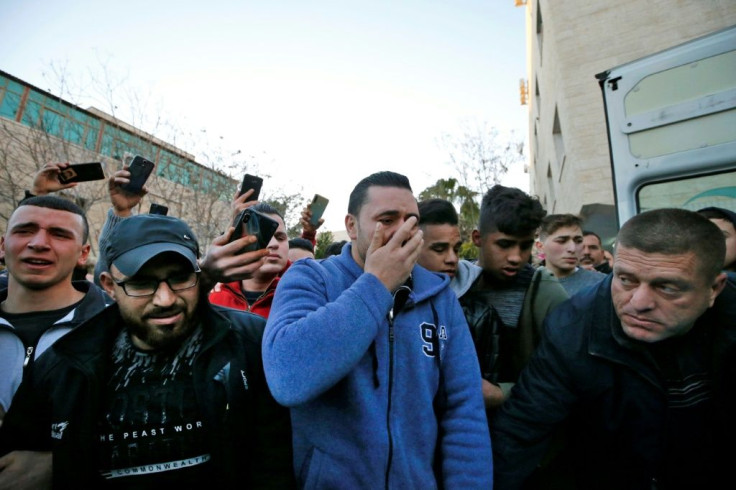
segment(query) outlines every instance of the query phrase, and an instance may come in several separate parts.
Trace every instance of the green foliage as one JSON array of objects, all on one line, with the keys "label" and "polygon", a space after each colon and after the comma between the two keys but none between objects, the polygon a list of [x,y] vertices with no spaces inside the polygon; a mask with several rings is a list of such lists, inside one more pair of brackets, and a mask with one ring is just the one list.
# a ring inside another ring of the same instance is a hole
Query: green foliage
[{"label": "green foliage", "polygon": [[[479,206],[476,200],[477,193],[459,184],[457,180],[453,178],[440,179],[433,185],[422,191],[419,195],[419,201],[434,198],[439,198],[452,202],[458,212],[459,224],[461,237],[464,241],[463,246],[469,245],[468,250],[465,254],[473,254],[474,245],[469,242],[471,233],[477,223],[479,216]],[[476,258],[467,256],[462,258]]]},{"label": "green foliage", "polygon": [[334,236],[332,232],[328,231],[324,231],[317,234],[316,244],[315,249],[315,258],[320,259],[325,257],[325,251],[328,246],[334,241]]},{"label": "green foliage", "polygon": [[479,252],[478,247],[473,244],[472,241],[464,241],[460,249],[459,254],[460,258],[473,261],[478,259]]},{"label": "green foliage", "polygon": [[271,193],[263,200],[278,210],[284,218],[287,236],[292,237],[301,236],[301,226],[299,221],[301,213],[301,209],[306,205],[306,200],[302,195],[297,193],[293,194],[288,194],[280,191],[276,193]]}]

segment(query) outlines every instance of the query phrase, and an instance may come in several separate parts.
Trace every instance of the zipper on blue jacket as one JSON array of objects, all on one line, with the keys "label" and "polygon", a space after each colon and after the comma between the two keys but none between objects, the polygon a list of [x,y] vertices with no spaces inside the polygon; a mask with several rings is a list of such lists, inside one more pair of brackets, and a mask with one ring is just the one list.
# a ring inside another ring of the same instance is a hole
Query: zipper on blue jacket
[{"label": "zipper on blue jacket", "polygon": [[393,356],[394,344],[394,310],[393,306],[389,312],[389,366],[388,370],[389,374],[388,385],[388,402],[386,418],[386,422],[388,437],[388,456],[387,467],[385,477],[385,488],[389,489],[389,477],[392,465],[393,447],[393,442],[390,418],[392,402],[393,372],[394,354]]},{"label": "zipper on blue jacket", "polygon": [[[389,477],[392,465],[393,451],[393,441],[390,418],[392,403],[393,376],[394,358],[394,342],[395,338],[394,331],[394,321],[395,315],[401,311],[405,305],[411,291],[410,287],[405,284],[400,287],[393,295],[393,305],[388,314],[389,329],[388,333],[389,339],[388,396],[387,418],[386,421],[389,446],[387,468],[385,478],[385,488],[389,489]],[[406,281],[410,285],[410,279]]]},{"label": "zipper on blue jacket", "polygon": [[30,362],[34,350],[34,346],[30,346],[26,348],[26,353],[23,364],[23,368],[26,368]]}]

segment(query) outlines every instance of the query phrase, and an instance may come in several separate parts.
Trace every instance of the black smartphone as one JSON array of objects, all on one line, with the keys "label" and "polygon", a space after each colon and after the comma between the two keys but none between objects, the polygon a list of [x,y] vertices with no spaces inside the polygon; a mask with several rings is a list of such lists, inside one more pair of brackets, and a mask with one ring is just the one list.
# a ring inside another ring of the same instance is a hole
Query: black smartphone
[{"label": "black smartphone", "polygon": [[267,247],[279,225],[277,221],[263,214],[249,208],[246,208],[237,216],[233,224],[235,228],[230,239],[231,242],[245,235],[257,235],[257,241],[243,248],[239,253],[243,253],[263,249]]},{"label": "black smartphone", "polygon": [[152,214],[167,215],[168,213],[169,208],[167,206],[154,203],[152,203],[149,210],[149,214]]},{"label": "black smartphone", "polygon": [[245,174],[242,181],[240,191],[240,195],[244,194],[244,193],[250,189],[254,189],[254,192],[252,194],[245,202],[254,201],[258,200],[263,182],[263,178],[250,174]]},{"label": "black smartphone", "polygon": [[310,223],[315,226],[319,225],[319,220],[322,216],[329,201],[329,199],[325,197],[318,194],[315,194],[312,201],[310,205],[311,216]]},{"label": "black smartphone", "polygon": [[139,194],[152,172],[155,166],[154,163],[140,156],[135,156],[131,162],[128,169],[130,173],[130,183],[121,186],[122,189],[133,194]]},{"label": "black smartphone", "polygon": [[102,166],[101,162],[90,162],[86,163],[81,163],[73,164],[66,168],[60,171],[58,179],[63,184],[75,182],[81,182],[99,180],[105,179],[105,175]]}]

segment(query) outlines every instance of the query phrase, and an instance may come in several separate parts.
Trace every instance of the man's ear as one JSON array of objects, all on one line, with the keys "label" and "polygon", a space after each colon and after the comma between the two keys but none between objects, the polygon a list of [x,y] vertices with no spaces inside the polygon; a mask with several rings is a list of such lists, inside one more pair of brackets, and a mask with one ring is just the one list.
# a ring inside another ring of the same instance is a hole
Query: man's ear
[{"label": "man's ear", "polygon": [[85,267],[90,251],[91,247],[90,244],[85,244],[87,245],[83,245],[80,255],[78,258],[77,262],[77,266],[81,267]]},{"label": "man's ear", "polygon": [[479,230],[478,229],[474,229],[471,233],[471,238],[474,245],[480,247],[481,245],[481,234]]},{"label": "man's ear", "polygon": [[348,235],[352,242],[357,239],[357,218],[351,214],[347,214],[345,218],[345,226]]},{"label": "man's ear", "polygon": [[717,296],[721,293],[724,288],[726,284],[727,278],[727,274],[722,271],[715,279],[713,283],[710,288],[710,298],[709,307],[712,307]]},{"label": "man's ear", "polygon": [[102,272],[100,275],[100,282],[103,288],[112,299],[116,301],[117,300],[114,286],[114,282],[111,275],[107,272]]}]

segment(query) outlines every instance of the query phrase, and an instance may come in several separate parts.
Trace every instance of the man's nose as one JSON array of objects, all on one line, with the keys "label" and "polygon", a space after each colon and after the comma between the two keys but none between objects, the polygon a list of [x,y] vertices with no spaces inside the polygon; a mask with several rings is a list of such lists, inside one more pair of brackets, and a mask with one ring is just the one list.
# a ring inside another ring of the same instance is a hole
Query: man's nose
[{"label": "man's nose", "polygon": [[36,232],[28,243],[28,247],[33,248],[48,248],[49,246],[48,233],[44,230],[41,229]]},{"label": "man's nose", "polygon": [[521,247],[517,246],[512,248],[509,251],[509,255],[507,256],[507,260],[511,263],[515,263],[513,264],[520,263],[522,260],[522,252]]},{"label": "man's nose", "polygon": [[176,294],[170,287],[167,282],[163,280],[159,282],[156,292],[154,294],[154,304],[158,306],[169,306],[173,304],[176,300]]},{"label": "man's nose", "polygon": [[653,309],[655,305],[654,299],[654,295],[650,288],[645,285],[640,285],[634,290],[629,303],[638,311],[645,311]]}]

